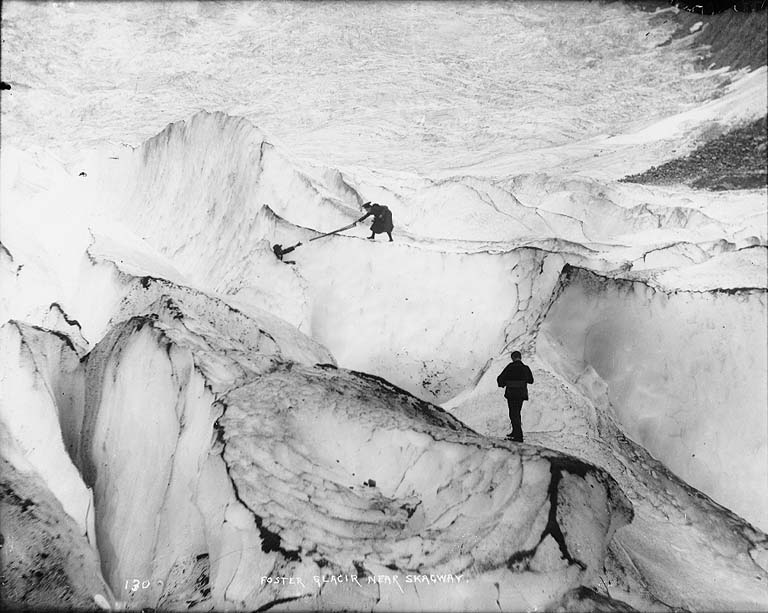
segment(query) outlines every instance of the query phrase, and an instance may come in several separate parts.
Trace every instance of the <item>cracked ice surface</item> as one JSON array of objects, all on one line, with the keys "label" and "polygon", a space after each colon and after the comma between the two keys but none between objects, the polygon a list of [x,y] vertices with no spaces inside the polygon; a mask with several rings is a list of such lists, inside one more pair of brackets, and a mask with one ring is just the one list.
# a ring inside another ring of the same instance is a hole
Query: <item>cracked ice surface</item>
[{"label": "cracked ice surface", "polygon": [[[531,362],[538,392],[523,409],[523,425],[527,441],[587,458],[614,475],[633,505],[635,515],[631,524],[617,531],[606,559],[603,578],[613,596],[641,610],[668,610],[668,606],[684,606],[692,610],[760,610],[764,601],[766,576],[765,553],[768,549],[768,536],[683,481],[643,448],[623,434],[605,396],[609,386],[588,366],[581,373],[569,370],[569,360],[562,360],[548,335],[542,334],[537,343],[537,358]],[[500,362],[493,366],[472,392],[460,398],[450,411],[479,432],[495,432],[500,428],[503,414],[495,392],[495,376],[507,362]],[[712,580],[702,583],[701,573]],[[593,586],[599,590],[602,584],[598,579]]]},{"label": "cracked ice surface", "polygon": [[[224,429],[225,456],[241,499],[255,509],[263,509],[262,525],[281,535],[282,548],[316,554],[351,568],[353,562],[410,569],[440,568],[455,573],[500,566],[516,551],[533,549],[530,556],[535,559],[536,537],[543,531],[548,511],[547,490],[551,469],[546,457],[530,452],[511,454],[502,447],[495,448],[470,435],[458,422],[404,395],[383,397],[379,386],[335,370],[314,371],[292,368],[275,371],[223,397],[227,410],[220,422]],[[338,446],[333,443],[341,437],[357,444]]]}]

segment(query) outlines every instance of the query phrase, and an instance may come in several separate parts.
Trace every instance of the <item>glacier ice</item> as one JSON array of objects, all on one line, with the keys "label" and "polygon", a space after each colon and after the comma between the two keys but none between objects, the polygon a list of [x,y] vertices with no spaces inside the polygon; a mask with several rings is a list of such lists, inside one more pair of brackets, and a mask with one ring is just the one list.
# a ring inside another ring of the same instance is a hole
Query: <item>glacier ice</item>
[{"label": "glacier ice", "polygon": [[[764,68],[725,87],[720,98],[621,135],[595,135],[571,144],[549,135],[552,148],[456,157],[430,174],[307,161],[238,113],[200,112],[168,125],[136,147],[102,143],[83,155],[58,159],[47,151],[3,143],[0,215],[0,426],[2,470],[3,566],[9,569],[8,599],[37,607],[61,600],[78,607],[216,610],[522,610],[591,607],[649,610],[761,610],[768,606],[768,491],[766,487],[766,256],[765,189],[722,194],[620,183],[614,180],[689,146],[717,120],[725,124],[764,111]],[[494,379],[512,349],[524,351],[537,379],[523,413],[526,445],[505,441],[507,411]],[[362,226],[309,244],[307,240],[356,220],[361,202],[373,199],[392,205],[396,227],[394,244],[368,243]],[[293,266],[276,261],[270,246],[300,242]],[[356,126],[323,131],[300,151],[305,154]],[[419,152],[401,153],[406,169]],[[174,106],[169,121],[188,115]]]},{"label": "glacier ice", "polygon": [[[204,321],[188,306],[165,294],[141,313],[117,325],[94,347],[85,360],[87,394],[78,457],[85,480],[94,491],[97,532],[106,580],[118,586],[125,577],[164,577],[163,581],[128,596],[131,607],[156,602],[161,608],[194,596],[212,607],[258,607],[291,596],[324,602],[324,592],[313,578],[333,574],[356,574],[364,584],[369,576],[399,574],[404,585],[409,575],[473,576],[466,598],[485,590],[490,582],[508,582],[530,602],[542,604],[581,583],[600,566],[612,533],[631,518],[631,508],[610,476],[576,460],[536,449],[517,450],[477,435],[453,417],[378,378],[320,362],[323,352],[287,362],[267,330],[253,340],[255,321],[234,336],[235,325],[217,317]],[[279,575],[301,578],[303,590],[293,596],[296,586],[254,582],[254,578]],[[560,540],[553,552],[543,546],[553,529]],[[602,497],[584,496],[585,491],[602,491]],[[442,594],[442,604],[452,599],[450,589]],[[209,298],[212,308],[227,309]],[[504,597],[516,602],[517,592]]]}]

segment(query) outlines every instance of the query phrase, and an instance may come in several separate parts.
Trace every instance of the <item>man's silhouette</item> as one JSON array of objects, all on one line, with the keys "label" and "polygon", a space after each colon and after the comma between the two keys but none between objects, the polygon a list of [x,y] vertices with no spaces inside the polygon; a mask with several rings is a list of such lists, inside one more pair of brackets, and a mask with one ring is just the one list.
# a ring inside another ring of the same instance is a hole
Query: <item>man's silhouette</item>
[{"label": "man's silhouette", "polygon": [[512,430],[508,437],[518,442],[523,442],[523,435],[521,421],[521,411],[524,400],[528,400],[527,385],[535,383],[529,367],[522,362],[520,351],[515,351],[511,353],[512,362],[506,366],[497,378],[498,387],[505,387],[505,398],[507,399]]},{"label": "man's silhouette", "polygon": [[273,251],[276,257],[281,261],[287,264],[296,264],[296,262],[291,260],[284,260],[283,256],[293,251],[298,247],[303,244],[299,241],[297,244],[287,248],[283,248],[281,244],[275,244],[273,247]]},{"label": "man's silhouette", "polygon": [[373,216],[374,220],[371,226],[371,235],[368,240],[374,240],[377,233],[385,233],[389,236],[389,241],[393,242],[392,235],[393,227],[392,214],[389,208],[383,205],[368,202],[362,205],[366,211],[365,215],[358,219],[356,223],[362,221],[368,217]]}]

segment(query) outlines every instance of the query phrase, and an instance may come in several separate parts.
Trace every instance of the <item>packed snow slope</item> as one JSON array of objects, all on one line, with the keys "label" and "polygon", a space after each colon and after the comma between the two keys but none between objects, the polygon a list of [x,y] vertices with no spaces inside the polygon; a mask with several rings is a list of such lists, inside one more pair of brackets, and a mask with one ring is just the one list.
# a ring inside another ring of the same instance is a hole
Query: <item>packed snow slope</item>
[{"label": "packed snow slope", "polygon": [[[154,5],[18,4],[4,14],[3,75],[18,73],[4,93],[0,194],[0,507],[4,605],[176,610],[521,610],[604,608],[618,610],[760,611],[768,609],[768,365],[766,188],[712,193],[681,186],[634,185],[617,179],[687,153],[708,136],[766,116],[766,69],[693,73],[689,40],[623,4],[565,4],[554,16],[546,3],[377,5],[370,13],[338,4]],[[536,378],[522,416],[526,443],[508,442],[507,406],[495,380],[514,348],[522,351]],[[391,207],[395,242],[366,240],[368,221],[329,237],[321,234],[355,222],[370,199]],[[556,53],[578,77],[567,88],[546,59]],[[340,46],[334,28],[339,17],[378,35],[360,39],[348,28]],[[307,75],[291,58],[312,51],[323,69]],[[95,41],[74,63],[72,32]],[[281,263],[271,247],[303,243]],[[184,71],[188,45],[197,50],[195,71]],[[213,91],[192,86],[200,74],[211,75]],[[311,44],[308,48],[293,26],[306,21]],[[202,42],[226,31],[227,49]]]}]

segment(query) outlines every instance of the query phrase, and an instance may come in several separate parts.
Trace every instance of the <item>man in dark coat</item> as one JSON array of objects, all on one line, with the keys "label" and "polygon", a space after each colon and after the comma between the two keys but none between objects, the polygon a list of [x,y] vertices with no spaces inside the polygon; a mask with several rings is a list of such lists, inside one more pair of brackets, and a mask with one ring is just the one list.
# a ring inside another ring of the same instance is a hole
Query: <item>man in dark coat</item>
[{"label": "man in dark coat", "polygon": [[379,204],[367,202],[362,207],[367,211],[364,216],[357,220],[359,222],[372,215],[374,219],[371,228],[372,233],[368,240],[374,240],[377,233],[386,233],[389,238],[389,242],[393,241],[391,233],[393,228],[392,214],[388,207]]},{"label": "man in dark coat", "polygon": [[297,262],[290,260],[283,260],[283,256],[293,251],[298,247],[303,244],[299,241],[297,244],[287,248],[283,248],[281,244],[275,244],[273,247],[273,251],[276,257],[281,261],[287,264],[294,264]]},{"label": "man in dark coat", "polygon": [[518,442],[523,442],[523,435],[521,421],[521,411],[523,403],[528,397],[527,384],[533,384],[534,380],[530,368],[522,362],[520,351],[515,351],[511,353],[512,362],[506,366],[497,378],[498,387],[505,387],[505,398],[507,399],[512,430],[508,437]]}]

